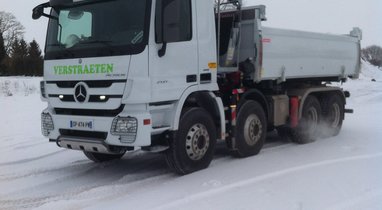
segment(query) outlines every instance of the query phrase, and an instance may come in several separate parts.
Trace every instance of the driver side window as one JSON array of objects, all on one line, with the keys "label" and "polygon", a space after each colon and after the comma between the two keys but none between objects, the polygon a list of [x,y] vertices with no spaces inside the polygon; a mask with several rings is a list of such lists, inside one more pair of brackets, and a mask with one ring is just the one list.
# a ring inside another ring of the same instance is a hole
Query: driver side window
[{"label": "driver side window", "polygon": [[156,11],[155,23],[156,29],[156,42],[159,43],[165,41],[169,43],[174,42],[188,41],[192,39],[192,27],[191,4],[191,0],[157,0]]}]

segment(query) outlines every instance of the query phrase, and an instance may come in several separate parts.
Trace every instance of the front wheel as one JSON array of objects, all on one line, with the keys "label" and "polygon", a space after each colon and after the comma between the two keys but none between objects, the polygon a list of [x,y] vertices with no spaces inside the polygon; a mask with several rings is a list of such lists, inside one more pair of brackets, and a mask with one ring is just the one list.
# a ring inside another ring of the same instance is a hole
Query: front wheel
[{"label": "front wheel", "polygon": [[216,128],[212,118],[208,112],[201,108],[192,108],[185,111],[181,117],[178,131],[174,132],[173,136],[170,140],[170,147],[166,153],[166,160],[169,167],[175,172],[181,175],[188,174],[208,167],[213,158],[216,141]]},{"label": "front wheel", "polygon": [[124,153],[118,154],[108,154],[100,153],[90,152],[84,151],[85,156],[90,160],[94,162],[101,163],[99,162],[104,162],[113,160],[120,159],[123,157]]}]

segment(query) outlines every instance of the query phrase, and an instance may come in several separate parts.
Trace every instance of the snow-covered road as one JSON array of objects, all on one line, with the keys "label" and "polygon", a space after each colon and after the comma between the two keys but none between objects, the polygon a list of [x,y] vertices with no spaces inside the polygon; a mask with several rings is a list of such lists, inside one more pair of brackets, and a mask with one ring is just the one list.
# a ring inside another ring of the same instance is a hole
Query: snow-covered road
[{"label": "snow-covered road", "polygon": [[[342,131],[338,137],[319,140],[308,145],[298,145],[281,141],[275,134],[270,134],[267,145],[258,156],[242,159],[235,159],[228,154],[223,142],[219,143],[214,160],[208,169],[189,175],[181,177],[172,174],[167,168],[163,157],[159,154],[154,154],[137,151],[125,155],[122,160],[99,164],[92,163],[80,152],[65,150],[59,148],[42,137],[40,133],[40,112],[46,105],[39,100],[37,88],[39,79],[15,78],[0,78],[0,145],[0,209],[34,208],[39,209],[207,209],[299,209],[316,210],[327,209],[382,209],[382,71],[366,65],[361,80],[350,81],[344,85],[345,89],[350,90],[352,94],[347,107],[355,109],[355,113],[346,117]],[[10,81],[8,89],[12,96],[5,97],[4,85],[6,81]],[[371,78],[375,78],[378,82],[371,82]]]}]

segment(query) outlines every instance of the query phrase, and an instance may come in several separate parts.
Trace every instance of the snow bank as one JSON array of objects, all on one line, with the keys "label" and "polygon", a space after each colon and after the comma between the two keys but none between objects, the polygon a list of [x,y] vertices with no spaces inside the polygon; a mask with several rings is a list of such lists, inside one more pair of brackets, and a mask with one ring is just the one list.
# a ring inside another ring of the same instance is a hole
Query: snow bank
[{"label": "snow bank", "polygon": [[382,69],[378,68],[379,67],[374,66],[367,62],[363,62],[362,65],[362,69],[360,77],[360,79],[366,80],[370,79],[371,80],[373,79],[377,81],[378,82],[382,82]]},{"label": "snow bank", "polygon": [[22,96],[27,96],[35,94],[39,94],[39,82],[43,79],[39,77],[0,77],[0,97],[3,96],[15,96],[13,95]]},{"label": "snow bank", "polygon": [[340,86],[351,93],[351,96],[348,100],[348,105],[353,106],[366,105],[376,103],[382,103],[382,93],[381,89],[382,83],[382,71],[378,68],[367,63],[363,63],[361,73],[359,79],[353,80],[349,79],[347,82]]}]

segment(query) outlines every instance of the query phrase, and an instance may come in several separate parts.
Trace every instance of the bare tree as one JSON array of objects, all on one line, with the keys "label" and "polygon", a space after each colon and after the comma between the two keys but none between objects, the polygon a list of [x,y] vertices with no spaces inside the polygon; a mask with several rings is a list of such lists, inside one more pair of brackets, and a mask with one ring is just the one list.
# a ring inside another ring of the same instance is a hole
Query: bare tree
[{"label": "bare tree", "polygon": [[371,64],[378,67],[382,67],[382,48],[378,46],[374,45],[372,46],[370,46],[362,50],[362,59],[369,62]]},{"label": "bare tree", "polygon": [[0,32],[0,75],[4,75],[6,73],[6,69],[5,60],[7,59],[7,55],[5,50],[4,41],[2,34]]},{"label": "bare tree", "polygon": [[1,33],[4,39],[4,43],[5,49],[8,55],[10,54],[12,42],[13,44],[15,40],[19,40],[22,39],[24,32],[24,28],[21,23],[17,20],[15,16],[11,13],[0,11],[0,35]]},{"label": "bare tree", "polygon": [[236,9],[238,4],[241,4],[242,0],[214,0],[215,2],[215,8],[218,8],[218,4],[220,6],[220,10],[223,11],[227,10]]}]

